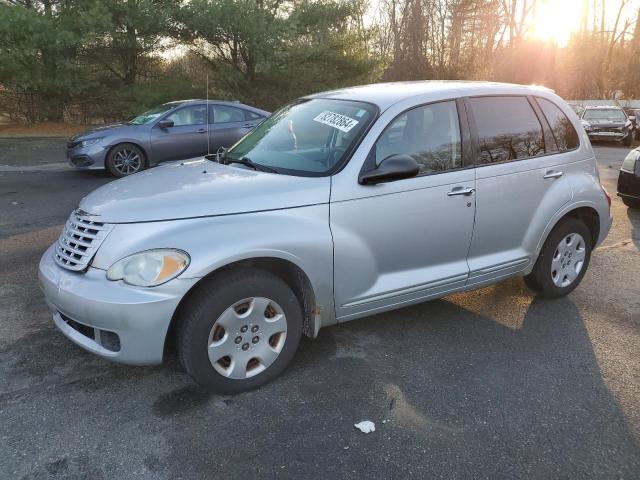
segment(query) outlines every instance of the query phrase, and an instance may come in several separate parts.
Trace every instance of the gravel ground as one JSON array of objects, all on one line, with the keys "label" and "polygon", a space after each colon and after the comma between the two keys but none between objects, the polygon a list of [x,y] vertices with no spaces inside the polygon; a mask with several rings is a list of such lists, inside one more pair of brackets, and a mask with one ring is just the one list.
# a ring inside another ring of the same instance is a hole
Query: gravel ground
[{"label": "gravel ground", "polygon": [[[126,479],[261,478],[561,478],[634,479],[640,476],[640,212],[629,210],[614,196],[614,226],[606,242],[595,254],[581,286],[567,298],[549,302],[532,296],[520,279],[322,330],[317,340],[304,340],[290,368],[278,380],[254,392],[228,397],[209,394],[196,387],[171,356],[162,367],[117,366],[87,353],[64,338],[54,327],[36,282],[37,263],[42,252],[55,240],[65,219],[84,194],[112,179],[100,172],[77,172],[63,165],[60,139],[0,139],[0,266],[0,478]],[[614,192],[618,169],[626,151],[622,147],[597,147],[601,177],[610,192]],[[376,432],[365,435],[352,426],[363,419],[376,422]]]}]

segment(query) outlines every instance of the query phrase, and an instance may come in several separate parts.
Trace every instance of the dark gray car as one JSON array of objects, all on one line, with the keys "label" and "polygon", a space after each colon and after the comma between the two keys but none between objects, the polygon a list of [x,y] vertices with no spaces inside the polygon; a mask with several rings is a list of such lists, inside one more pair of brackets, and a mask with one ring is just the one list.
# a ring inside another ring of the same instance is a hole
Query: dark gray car
[{"label": "dark gray car", "polygon": [[207,100],[183,100],[164,104],[154,108],[134,118],[130,121],[102,126],[90,129],[70,138],[66,151],[67,158],[72,166],[81,169],[99,169],[106,168],[114,175],[120,177],[132,174],[161,162],[195,157],[210,152],[214,153],[221,147],[229,147],[251,130],[265,118],[269,116],[269,112],[236,102],[209,101],[207,110]]}]

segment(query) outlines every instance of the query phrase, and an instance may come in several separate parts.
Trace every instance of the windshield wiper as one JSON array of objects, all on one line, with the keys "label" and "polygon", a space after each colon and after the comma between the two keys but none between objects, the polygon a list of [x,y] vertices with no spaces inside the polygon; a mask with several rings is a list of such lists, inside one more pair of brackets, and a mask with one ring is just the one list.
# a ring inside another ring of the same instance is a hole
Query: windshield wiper
[{"label": "windshield wiper", "polygon": [[238,159],[234,159],[229,157],[225,155],[222,160],[224,164],[228,165],[232,163],[236,163],[244,165],[258,171],[262,171],[272,173],[279,173],[274,169],[265,165],[257,164],[250,160],[250,158],[246,156]]}]

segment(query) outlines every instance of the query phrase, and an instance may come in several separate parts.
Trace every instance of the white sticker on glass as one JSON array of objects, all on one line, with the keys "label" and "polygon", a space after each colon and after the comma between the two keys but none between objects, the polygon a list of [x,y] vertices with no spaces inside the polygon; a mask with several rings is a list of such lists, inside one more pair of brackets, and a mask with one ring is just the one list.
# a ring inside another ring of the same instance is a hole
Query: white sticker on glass
[{"label": "white sticker on glass", "polygon": [[324,111],[314,118],[314,121],[327,125],[340,130],[344,132],[348,132],[359,123],[358,120],[353,119],[349,117],[336,113],[329,111]]}]

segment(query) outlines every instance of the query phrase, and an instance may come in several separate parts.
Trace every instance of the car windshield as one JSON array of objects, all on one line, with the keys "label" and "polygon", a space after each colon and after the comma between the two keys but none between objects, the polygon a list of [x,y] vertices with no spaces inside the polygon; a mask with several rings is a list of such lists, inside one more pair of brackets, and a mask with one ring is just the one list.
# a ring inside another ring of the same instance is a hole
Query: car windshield
[{"label": "car windshield", "polygon": [[247,158],[252,162],[286,174],[321,175],[329,171],[342,162],[349,151],[355,144],[375,117],[376,109],[370,104],[359,102],[328,99],[312,99],[292,103],[280,109],[250,133],[230,148],[226,155],[227,159],[236,160]]},{"label": "car windshield", "polygon": [[142,114],[135,117],[130,121],[131,124],[138,125],[147,124],[166,112],[176,107],[176,104],[166,104],[157,106],[147,111]]},{"label": "car windshield", "polygon": [[586,120],[602,120],[621,121],[625,121],[626,117],[622,109],[589,109],[584,112],[583,118]]}]

